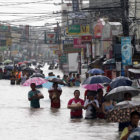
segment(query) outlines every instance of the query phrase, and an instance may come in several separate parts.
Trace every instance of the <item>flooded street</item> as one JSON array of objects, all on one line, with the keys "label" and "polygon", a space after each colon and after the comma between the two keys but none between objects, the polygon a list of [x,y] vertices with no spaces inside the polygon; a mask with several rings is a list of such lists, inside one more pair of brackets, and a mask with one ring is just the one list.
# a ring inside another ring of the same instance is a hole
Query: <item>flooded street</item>
[{"label": "flooded street", "polygon": [[[5,80],[1,80],[0,83],[1,94],[0,109],[0,138],[3,140],[7,140],[11,139],[18,140],[47,140],[45,139],[52,140],[69,140],[73,139],[82,140],[88,139],[89,140],[119,140],[118,127],[118,123],[105,123],[104,120],[87,120],[83,119],[79,120],[70,120],[70,111],[67,107],[68,100],[73,97],[73,91],[77,88],[62,87],[63,91],[61,98],[61,109],[50,109],[50,101],[48,95],[47,89],[43,88],[41,91],[45,98],[40,101],[41,109],[30,109],[30,105],[27,99],[27,94],[31,87],[25,87],[14,85],[16,86],[11,86],[9,81]],[[81,92],[81,98],[83,98],[84,90],[83,88],[79,88]],[[46,67],[45,76],[49,72]],[[53,72],[61,75],[60,71]],[[85,110],[84,115],[85,117]]]}]

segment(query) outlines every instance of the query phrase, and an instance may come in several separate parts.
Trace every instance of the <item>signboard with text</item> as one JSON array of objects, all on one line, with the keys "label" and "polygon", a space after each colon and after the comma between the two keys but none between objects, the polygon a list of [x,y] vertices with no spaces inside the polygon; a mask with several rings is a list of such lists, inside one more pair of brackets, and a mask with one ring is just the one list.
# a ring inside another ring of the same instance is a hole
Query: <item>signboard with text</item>
[{"label": "signboard with text", "polygon": [[70,25],[67,29],[67,31],[66,31],[68,35],[81,35],[90,34],[90,26],[88,25]]},{"label": "signboard with text", "polygon": [[45,33],[45,43],[48,44],[56,44],[56,33]]},{"label": "signboard with text", "polygon": [[85,35],[81,36],[81,38],[82,42],[91,42],[92,40],[92,36],[90,35]]},{"label": "signboard with text", "polygon": [[84,44],[82,44],[82,42],[81,38],[74,38],[73,41],[74,44],[74,48],[86,48],[86,45]]},{"label": "signboard with text", "polygon": [[122,37],[121,40],[121,48],[122,60],[122,64],[125,65],[123,66],[132,65],[132,50],[131,41],[131,37]]}]

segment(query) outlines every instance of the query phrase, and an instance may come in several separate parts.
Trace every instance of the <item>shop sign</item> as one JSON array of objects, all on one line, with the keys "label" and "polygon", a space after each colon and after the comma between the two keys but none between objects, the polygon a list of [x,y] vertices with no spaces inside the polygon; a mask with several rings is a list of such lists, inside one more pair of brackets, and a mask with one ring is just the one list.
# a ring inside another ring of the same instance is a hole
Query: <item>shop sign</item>
[{"label": "shop sign", "polygon": [[86,48],[86,45],[84,44],[82,44],[82,42],[81,38],[74,38],[73,41],[74,44],[74,48]]},{"label": "shop sign", "polygon": [[85,36],[81,36],[82,43],[83,42],[91,42],[92,40],[92,36],[90,35],[83,35]]},{"label": "shop sign", "polygon": [[55,44],[56,42],[56,33],[45,33],[45,43],[48,44]]}]

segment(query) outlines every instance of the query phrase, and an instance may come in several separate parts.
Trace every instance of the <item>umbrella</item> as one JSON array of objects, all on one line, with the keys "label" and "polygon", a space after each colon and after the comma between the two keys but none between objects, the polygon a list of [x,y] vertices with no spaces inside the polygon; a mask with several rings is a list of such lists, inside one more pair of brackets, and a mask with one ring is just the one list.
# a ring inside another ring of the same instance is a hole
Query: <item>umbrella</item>
[{"label": "umbrella", "polygon": [[18,62],[18,65],[25,64],[22,62]]},{"label": "umbrella", "polygon": [[103,74],[105,72],[103,70],[96,68],[92,69],[87,72],[90,74]]},{"label": "umbrella", "polygon": [[124,100],[124,94],[128,92],[130,93],[132,97],[137,96],[140,92],[140,90],[129,86],[121,86],[116,88],[115,88],[108,93],[105,98],[108,99],[121,101]]},{"label": "umbrella", "polygon": [[115,59],[113,58],[111,59],[109,59],[104,62],[103,61],[103,65],[106,65],[115,64]]},{"label": "umbrella", "polygon": [[131,107],[135,106],[140,105],[140,102],[136,101],[130,101],[126,100],[128,101],[123,101],[116,104],[114,108],[115,109],[119,109]]},{"label": "umbrella", "polygon": [[44,75],[43,75],[40,73],[34,73],[34,74],[30,76],[30,78],[37,77],[45,78]]},{"label": "umbrella", "polygon": [[88,90],[94,91],[98,91],[96,90],[100,89],[104,87],[100,84],[90,84],[86,85],[83,85],[84,88]]},{"label": "umbrella", "polygon": [[9,70],[13,70],[14,68],[14,66],[8,65],[4,67],[4,69]]},{"label": "umbrella", "polygon": [[133,106],[120,109],[121,108],[115,109],[114,109],[107,114],[107,120],[110,122],[123,122],[130,121],[130,116],[131,112],[136,111],[140,112],[140,105],[136,105],[138,106]]},{"label": "umbrella", "polygon": [[57,78],[57,76],[49,76],[44,78],[48,80],[49,79]]},{"label": "umbrella", "polygon": [[132,85],[132,81],[127,77],[122,76],[118,77],[112,80],[112,82],[110,84],[111,89],[113,89],[120,86],[131,86]]},{"label": "umbrella", "polygon": [[[44,83],[43,86],[45,88],[50,89],[53,85],[53,83],[51,82],[46,82],[48,83]],[[63,85],[58,84],[58,87],[63,87]]]},{"label": "umbrella", "polygon": [[[46,82],[48,83],[44,83],[43,86],[45,88],[49,89],[53,86],[53,82]],[[58,78],[55,76],[49,76],[44,78],[48,80],[49,79]],[[58,84],[59,87],[62,87],[63,85]]]},{"label": "umbrella", "polygon": [[32,68],[30,68],[26,67],[25,69],[25,67],[21,70],[26,71],[37,72]]},{"label": "umbrella", "polygon": [[13,63],[11,62],[13,61],[8,59],[3,62],[5,64]]},{"label": "umbrella", "polygon": [[108,77],[100,75],[96,75],[98,76],[94,76],[90,77],[83,82],[83,85],[88,84],[93,84],[106,83],[110,83],[111,81],[112,80],[108,78]]},{"label": "umbrella", "polygon": [[41,85],[47,82],[47,80],[40,77],[33,77],[35,78],[31,78],[25,81],[23,85],[24,86],[30,86],[32,84],[30,83],[35,83],[37,85]]},{"label": "umbrella", "polygon": [[138,128],[140,127],[136,128],[133,130],[132,131],[128,138],[128,140],[140,140],[140,128]]},{"label": "umbrella", "polygon": [[50,82],[56,83],[62,85],[66,85],[66,84],[63,80],[56,78],[52,78],[54,79],[48,79],[49,83]]}]

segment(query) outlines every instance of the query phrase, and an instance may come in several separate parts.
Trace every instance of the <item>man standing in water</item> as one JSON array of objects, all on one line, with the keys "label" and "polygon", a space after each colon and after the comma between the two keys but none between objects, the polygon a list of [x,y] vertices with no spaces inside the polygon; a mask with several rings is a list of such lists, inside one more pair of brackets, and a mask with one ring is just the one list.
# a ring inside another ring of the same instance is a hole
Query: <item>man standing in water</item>
[{"label": "man standing in water", "polygon": [[29,91],[28,95],[28,99],[30,102],[31,107],[34,108],[40,108],[40,105],[39,100],[45,97],[39,92],[41,91],[37,90],[36,89],[36,84],[34,83],[33,82],[30,86],[32,90],[30,91]]},{"label": "man standing in water", "polygon": [[72,119],[77,118],[83,118],[83,114],[82,110],[84,107],[84,100],[83,100],[79,98],[80,94],[80,91],[79,90],[75,90],[74,93],[74,98],[73,98],[69,100],[67,108],[70,109],[71,109],[71,117]]}]

